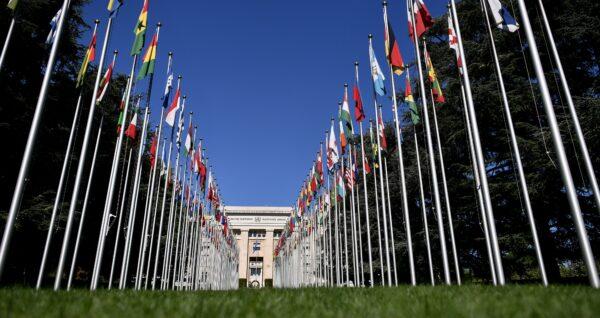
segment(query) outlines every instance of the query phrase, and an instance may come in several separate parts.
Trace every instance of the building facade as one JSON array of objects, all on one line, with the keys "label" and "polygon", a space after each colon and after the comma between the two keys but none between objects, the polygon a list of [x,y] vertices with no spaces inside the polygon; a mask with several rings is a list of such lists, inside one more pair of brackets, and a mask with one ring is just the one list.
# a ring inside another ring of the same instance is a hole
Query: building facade
[{"label": "building facade", "polygon": [[236,238],[239,249],[239,278],[241,286],[257,287],[272,286],[273,279],[274,259],[274,250],[288,220],[292,212],[292,207],[236,206],[225,206],[224,211],[228,218],[229,222],[229,226]]}]

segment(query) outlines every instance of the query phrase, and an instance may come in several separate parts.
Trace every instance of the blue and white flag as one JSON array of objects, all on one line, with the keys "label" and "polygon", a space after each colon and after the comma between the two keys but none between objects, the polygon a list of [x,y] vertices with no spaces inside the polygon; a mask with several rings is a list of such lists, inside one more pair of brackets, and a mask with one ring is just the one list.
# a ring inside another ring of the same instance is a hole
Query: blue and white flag
[{"label": "blue and white flag", "polygon": [[166,83],[165,88],[162,99],[163,101],[163,108],[167,108],[169,105],[169,101],[170,93],[172,88],[174,76],[173,77],[172,66],[172,60],[173,59],[169,58],[168,63],[167,74],[168,74]]},{"label": "blue and white flag", "polygon": [[496,26],[498,28],[505,31],[514,32],[518,30],[519,26],[514,18],[510,14],[507,9],[503,6],[499,0],[487,0],[490,12],[494,20],[494,23]]},{"label": "blue and white flag", "polygon": [[57,25],[62,13],[62,8],[58,10],[56,14],[52,19],[50,23],[51,28],[47,38],[46,40],[46,44],[51,46],[54,42],[56,37],[57,29]]},{"label": "blue and white flag", "polygon": [[371,44],[370,43],[369,48],[370,65],[374,88],[377,94],[381,96],[386,95],[386,90],[384,84],[385,77],[382,72],[377,60]]}]

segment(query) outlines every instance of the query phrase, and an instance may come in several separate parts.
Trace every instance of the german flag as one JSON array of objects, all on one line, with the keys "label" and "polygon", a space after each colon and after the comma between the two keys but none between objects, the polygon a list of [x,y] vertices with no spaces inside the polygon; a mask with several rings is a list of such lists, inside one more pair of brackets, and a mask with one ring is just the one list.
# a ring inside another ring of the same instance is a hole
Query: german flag
[{"label": "german flag", "polygon": [[86,75],[89,64],[95,60],[96,38],[96,31],[95,29],[91,40],[85,55],[80,69],[78,73],[76,87],[78,88],[82,85]]},{"label": "german flag", "polygon": [[136,80],[141,80],[147,76],[154,73],[155,63],[156,57],[157,45],[158,41],[157,34],[155,34],[150,45],[147,50],[144,56],[143,63],[139,73]]},{"label": "german flag", "polygon": [[402,56],[400,52],[399,46],[392,29],[391,25],[388,20],[386,24],[385,37],[385,45],[386,55],[388,62],[391,66],[393,71],[396,75],[401,75],[404,71],[404,64]]}]

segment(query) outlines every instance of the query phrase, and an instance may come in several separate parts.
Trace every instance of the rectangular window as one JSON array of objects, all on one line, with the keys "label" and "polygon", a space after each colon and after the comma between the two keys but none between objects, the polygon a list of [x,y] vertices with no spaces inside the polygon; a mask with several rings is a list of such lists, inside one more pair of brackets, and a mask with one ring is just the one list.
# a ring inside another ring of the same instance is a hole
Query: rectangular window
[{"label": "rectangular window", "polygon": [[254,238],[262,238],[266,237],[266,231],[264,230],[250,230],[249,233],[249,237]]},{"label": "rectangular window", "polygon": [[274,233],[274,238],[278,239],[279,238],[280,238],[282,234],[282,230],[275,230]]}]

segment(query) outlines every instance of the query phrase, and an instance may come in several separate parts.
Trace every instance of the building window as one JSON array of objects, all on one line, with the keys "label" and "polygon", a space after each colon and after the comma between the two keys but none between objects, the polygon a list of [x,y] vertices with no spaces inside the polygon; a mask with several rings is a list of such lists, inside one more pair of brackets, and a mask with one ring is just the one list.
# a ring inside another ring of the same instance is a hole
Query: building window
[{"label": "building window", "polygon": [[266,237],[266,231],[264,230],[250,230],[249,233],[249,237],[254,238],[262,238]]},{"label": "building window", "polygon": [[232,232],[234,235],[239,236],[241,233],[240,229],[233,229]]},{"label": "building window", "polygon": [[274,237],[275,239],[279,239],[280,238],[282,234],[282,230],[275,230],[274,233]]},{"label": "building window", "polygon": [[260,276],[262,272],[262,268],[251,268],[250,271],[251,276]]}]

